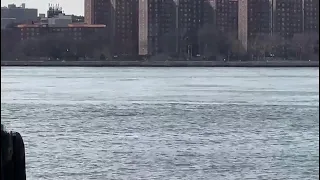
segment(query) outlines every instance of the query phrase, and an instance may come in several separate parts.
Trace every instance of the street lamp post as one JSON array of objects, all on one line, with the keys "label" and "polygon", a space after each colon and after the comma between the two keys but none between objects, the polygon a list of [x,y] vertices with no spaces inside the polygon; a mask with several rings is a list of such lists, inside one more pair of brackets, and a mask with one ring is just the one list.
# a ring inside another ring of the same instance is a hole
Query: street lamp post
[{"label": "street lamp post", "polygon": [[179,23],[179,1],[176,1],[176,11],[175,9],[176,13],[176,18],[175,22],[176,26],[176,52],[179,56],[178,58],[180,58],[180,53],[179,42],[179,34],[180,36],[179,26],[178,21]]}]

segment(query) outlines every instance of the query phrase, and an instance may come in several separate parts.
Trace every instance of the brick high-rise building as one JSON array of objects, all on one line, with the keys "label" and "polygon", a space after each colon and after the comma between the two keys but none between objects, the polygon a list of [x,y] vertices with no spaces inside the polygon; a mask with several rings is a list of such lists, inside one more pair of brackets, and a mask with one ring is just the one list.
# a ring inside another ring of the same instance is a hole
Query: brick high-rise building
[{"label": "brick high-rise building", "polygon": [[205,24],[205,18],[204,14],[205,10],[205,0],[179,0],[177,1],[178,5],[178,14],[177,12],[178,18],[177,17],[178,23],[178,27],[180,36],[179,39],[179,52],[188,54],[188,56],[194,56],[196,55],[200,52],[198,40],[198,32],[201,27]]},{"label": "brick high-rise building", "polygon": [[295,35],[293,34],[302,33],[303,31],[303,4],[302,0],[273,0],[273,34],[277,34],[286,39],[290,39]]},{"label": "brick high-rise building", "polygon": [[272,0],[273,8],[273,32],[280,35],[287,39],[293,38],[294,34],[305,33],[313,33],[318,32],[319,28],[319,0]]},{"label": "brick high-rise building", "polygon": [[303,0],[303,13],[304,17],[303,20],[304,24],[303,26],[304,32],[310,33],[319,32],[319,0]]},{"label": "brick high-rise building", "polygon": [[113,10],[112,1],[110,0],[85,0],[84,3],[84,7],[85,23],[90,24],[103,24],[109,26],[113,13],[114,8]]},{"label": "brick high-rise building", "polygon": [[176,30],[175,22],[176,6],[175,2],[172,0],[155,1],[149,0],[139,0],[139,55],[155,55],[161,53],[165,51],[165,45],[170,46],[169,38],[174,38],[174,34]]},{"label": "brick high-rise building", "polygon": [[104,24],[108,27],[108,32],[111,38],[110,41],[113,54],[118,56],[137,55],[138,51],[138,0],[85,0],[85,22],[88,24]]},{"label": "brick high-rise building", "polygon": [[271,0],[238,0],[239,5],[238,20],[238,37],[242,44],[246,51],[250,45],[250,44],[258,35],[263,34],[270,34],[272,31],[272,5]]},{"label": "brick high-rise building", "polygon": [[238,10],[239,4],[238,0],[216,0],[216,22],[217,28],[221,31],[225,33],[233,33],[237,34],[238,30],[238,14],[239,14]]},{"label": "brick high-rise building", "polygon": [[113,45],[114,43],[114,48],[113,52],[117,55],[124,56],[132,56],[138,55],[138,32],[139,24],[138,26],[139,8],[138,10],[139,0],[113,0],[114,13],[112,21],[113,24],[111,25],[112,29],[112,34],[114,34]]},{"label": "brick high-rise building", "polygon": [[216,24],[216,1],[218,0],[204,0],[204,8],[203,6],[204,11],[203,16],[204,20],[204,24],[216,25],[214,24]]},{"label": "brick high-rise building", "polygon": [[[319,29],[319,0],[273,0],[273,33],[281,36],[283,40],[294,40],[290,43],[298,43],[295,41],[303,41],[304,36],[299,36],[299,34],[308,33],[318,33]],[[283,47],[280,53],[285,57],[291,53],[296,53],[289,50],[287,45]],[[283,41],[287,43],[289,41]]]}]

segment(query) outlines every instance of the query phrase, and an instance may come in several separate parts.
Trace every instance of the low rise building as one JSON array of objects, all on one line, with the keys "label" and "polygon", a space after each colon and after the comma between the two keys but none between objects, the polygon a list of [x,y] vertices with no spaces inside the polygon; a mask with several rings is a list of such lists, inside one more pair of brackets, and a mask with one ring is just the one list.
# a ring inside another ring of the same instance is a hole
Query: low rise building
[{"label": "low rise building", "polygon": [[26,8],[24,3],[20,7],[15,5],[16,4],[10,4],[6,7],[1,7],[1,18],[15,18],[16,23],[25,23],[29,22],[36,21],[38,17],[38,10],[36,9],[30,8]]},{"label": "low rise building", "polygon": [[16,18],[1,18],[1,29],[5,29],[6,27],[11,25],[12,24],[16,23]]},{"label": "low rise building", "polygon": [[89,36],[91,34],[105,29],[107,25],[102,25],[94,24],[96,25],[78,24],[70,24],[66,26],[61,27],[44,25],[45,24],[22,24],[17,26],[21,33],[20,39],[22,40],[26,40],[41,37],[39,36],[51,35],[49,34],[60,33],[67,34],[68,36],[69,37],[74,39],[75,40],[82,40]]},{"label": "low rise building", "polygon": [[40,19],[40,21],[42,24],[46,24],[51,27],[66,27],[70,24],[72,23],[72,16],[70,15],[58,14],[58,15],[51,17],[45,17]]}]

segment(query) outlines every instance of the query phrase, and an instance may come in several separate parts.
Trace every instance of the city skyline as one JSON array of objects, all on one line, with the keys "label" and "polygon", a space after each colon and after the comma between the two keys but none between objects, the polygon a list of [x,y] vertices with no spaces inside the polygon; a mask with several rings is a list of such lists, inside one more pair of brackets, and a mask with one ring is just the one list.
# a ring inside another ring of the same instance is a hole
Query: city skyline
[{"label": "city skyline", "polygon": [[62,7],[64,12],[68,14],[83,15],[84,15],[84,0],[40,0],[42,1],[36,0],[2,0],[1,3],[1,7],[6,6],[9,4],[15,4],[18,6],[19,6],[23,3],[27,4],[26,5],[26,8],[34,8],[38,9],[38,12],[41,13],[46,13],[49,3],[54,4],[59,4],[60,7]]},{"label": "city skyline", "polygon": [[[135,55],[157,55],[165,53],[174,54],[185,54],[189,57],[195,57],[213,51],[217,51],[215,42],[229,42],[219,52],[228,52],[224,50],[232,47],[238,49],[238,52],[258,51],[256,44],[264,39],[268,39],[272,36],[278,40],[277,44],[297,39],[298,35],[316,33],[318,29],[318,0],[240,0],[180,0],[178,4],[173,0],[135,0],[131,1],[125,0],[85,0],[83,9],[85,17],[80,21],[72,19],[71,16],[65,16],[59,11],[52,11],[57,13],[55,17],[48,15],[49,19],[45,23],[44,19],[39,20],[35,12],[27,17],[26,9],[15,8],[3,9],[2,14],[6,21],[2,21],[4,29],[13,18],[15,18],[16,23],[27,23],[33,22],[30,27],[23,26],[30,29],[31,33],[34,28],[34,22],[38,21],[36,26],[49,25],[47,26],[65,28],[74,22],[84,22],[82,26],[89,25],[104,25],[108,44],[110,44],[109,50],[118,55],[134,56]],[[21,37],[22,40],[35,37],[41,34],[27,33],[25,37]],[[282,47],[281,53],[287,54],[287,50]],[[21,33],[28,30],[21,29]],[[71,13],[64,10],[67,15]],[[36,9],[28,9],[34,12]]]}]

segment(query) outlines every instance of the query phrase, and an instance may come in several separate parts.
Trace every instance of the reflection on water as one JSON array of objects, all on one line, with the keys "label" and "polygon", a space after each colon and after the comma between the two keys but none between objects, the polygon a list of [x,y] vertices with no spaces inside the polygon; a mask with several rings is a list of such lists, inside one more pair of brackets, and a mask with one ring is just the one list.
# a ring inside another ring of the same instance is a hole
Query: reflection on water
[{"label": "reflection on water", "polygon": [[319,74],[318,69],[306,68],[279,69],[265,68],[2,68],[1,91],[1,119],[12,129],[18,130],[24,135],[27,151],[27,171],[29,179],[54,179],[64,180],[76,179],[205,179],[268,179],[317,179],[319,174],[319,94],[318,84]]}]

